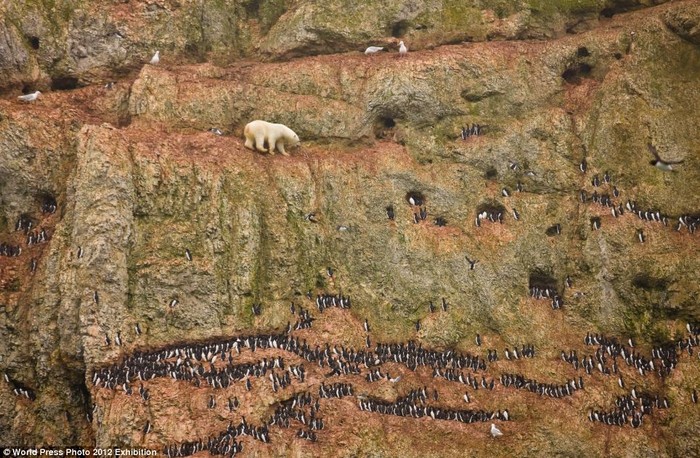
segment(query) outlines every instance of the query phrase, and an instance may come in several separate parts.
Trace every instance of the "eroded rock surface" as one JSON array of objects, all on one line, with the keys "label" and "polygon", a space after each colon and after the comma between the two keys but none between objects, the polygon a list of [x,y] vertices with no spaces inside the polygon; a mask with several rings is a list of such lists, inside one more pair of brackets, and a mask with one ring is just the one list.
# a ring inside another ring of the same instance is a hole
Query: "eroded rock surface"
[{"label": "eroded rock surface", "polygon": [[[98,6],[76,2],[8,2],[0,30],[0,69],[7,95],[0,102],[0,243],[23,247],[20,256],[0,256],[0,365],[12,382],[0,382],[0,444],[157,447],[210,437],[245,418],[256,427],[268,420],[280,400],[306,389],[317,397],[320,383],[352,383],[354,396],[319,400],[324,425],[315,444],[295,436],[301,425],[270,427],[270,444],[244,436],[244,454],[329,456],[448,455],[470,450],[501,455],[689,456],[700,447],[696,431],[700,413],[690,394],[700,387],[699,356],[683,347],[688,323],[700,323],[697,276],[700,240],[686,225],[700,213],[699,117],[700,75],[696,1],[677,1],[645,8],[635,2],[526,2],[517,7],[486,1],[467,7],[460,2],[339,3],[270,1],[266,2],[129,2]],[[468,352],[486,360],[488,349],[498,349],[499,360],[463,374],[496,381],[494,391],[434,377],[433,369],[383,361],[380,370],[402,380],[368,382],[366,366],[359,375],[328,375],[329,369],[282,349],[230,352],[235,364],[283,356],[287,365],[305,365],[308,377],[276,392],[266,376],[214,390],[203,376],[200,387],[161,376],[149,381],[130,380],[132,395],[94,383],[93,374],[139,352],[283,331],[299,318],[289,312],[291,302],[315,317],[310,329],[293,330],[291,335],[323,348],[326,343],[373,352],[377,343],[415,341],[427,350]],[[588,374],[561,360],[561,350],[592,356],[597,346],[583,345],[587,331],[614,337],[648,359],[659,345],[681,341],[676,367],[663,377],[616,360],[621,374]],[[365,396],[391,402],[424,385],[441,395],[424,403],[454,409],[509,410],[512,421],[498,423],[506,436],[492,440],[486,424],[384,416],[358,409]],[[303,145],[289,157],[262,155],[243,148],[242,127],[253,118],[284,123],[301,135]],[[646,416],[640,428],[609,426],[587,419],[589,410],[609,411],[634,385],[671,403]],[[585,387],[560,399],[503,386],[500,376],[515,373],[556,385],[583,377]],[[352,297],[351,308],[319,311],[313,299],[324,292]],[[556,288],[564,304],[560,310],[529,296],[532,285]],[[672,173],[650,166],[649,142],[668,160],[684,160]],[[535,346],[536,357],[506,360],[504,348]],[[45,92],[35,104],[19,103],[15,96],[31,86]],[[368,44],[388,45],[391,51],[368,57],[359,52]],[[405,39],[411,50],[404,60],[396,56],[395,39]],[[462,126],[481,124],[481,135],[460,139]],[[164,54],[160,65],[143,65],[156,48]],[[483,212],[502,213],[502,223],[480,219]],[[230,413],[226,400],[237,396],[242,407]],[[33,400],[12,391],[19,386],[31,389]],[[604,195],[625,213],[614,217]],[[425,201],[416,207],[407,202],[409,192]],[[23,214],[33,228],[15,230]],[[43,228],[48,240],[28,243]],[[138,391],[142,383],[151,395],[145,402]]]}]

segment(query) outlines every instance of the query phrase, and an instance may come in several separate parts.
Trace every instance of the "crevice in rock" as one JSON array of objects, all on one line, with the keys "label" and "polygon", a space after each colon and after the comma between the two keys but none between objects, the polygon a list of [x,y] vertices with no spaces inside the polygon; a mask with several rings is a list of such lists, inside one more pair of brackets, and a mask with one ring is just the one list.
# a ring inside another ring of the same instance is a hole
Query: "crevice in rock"
[{"label": "crevice in rock", "polygon": [[599,14],[599,18],[611,18],[615,15],[653,6],[654,6],[654,2],[652,2],[652,5],[642,5],[636,0],[619,0],[612,5],[602,9]]},{"label": "crevice in rock", "polygon": [[374,134],[376,138],[383,138],[387,137],[387,133],[396,126],[396,122],[394,117],[390,115],[385,115],[379,117],[375,123]]},{"label": "crevice in rock", "polygon": [[582,79],[589,76],[593,68],[592,66],[586,63],[578,63],[568,67],[561,76],[567,83],[576,85],[581,83]]},{"label": "crevice in rock", "polygon": [[71,90],[75,89],[79,87],[79,82],[78,78],[70,76],[66,76],[64,77],[58,77],[52,78],[51,83],[51,89],[55,91],[66,90]]},{"label": "crevice in rock", "polygon": [[493,166],[489,166],[486,170],[484,176],[485,178],[489,180],[493,180],[497,178],[498,177],[498,173],[497,169]]},{"label": "crevice in rock", "polygon": [[600,12],[600,16],[606,18],[612,18],[617,11],[615,9],[611,8],[605,8]]},{"label": "crevice in rock", "polygon": [[391,128],[395,127],[396,123],[394,119],[390,117],[383,117],[381,120],[385,128]]},{"label": "crevice in rock", "polygon": [[465,100],[469,102],[477,102],[487,98],[499,95],[502,95],[502,92],[495,90],[487,90],[480,93],[475,93],[470,89],[466,89],[461,92],[460,96]]},{"label": "crevice in rock", "polygon": [[541,269],[537,269],[530,272],[528,284],[529,288],[538,287],[536,288],[545,289],[547,288],[556,290],[557,286],[557,282],[550,273],[548,273]]},{"label": "crevice in rock", "polygon": [[642,289],[649,291],[661,291],[667,289],[669,283],[667,279],[659,278],[655,278],[645,273],[640,273],[635,276],[632,281],[632,285],[637,288]]},{"label": "crevice in rock", "polygon": [[586,46],[582,46],[577,49],[577,56],[580,57],[586,57],[590,56],[590,53]]},{"label": "crevice in rock", "polygon": [[405,197],[406,201],[411,205],[416,205],[420,206],[425,204],[425,197],[423,193],[419,191],[414,191],[412,190],[407,193]]},{"label": "crevice in rock", "polygon": [[392,37],[396,38],[400,38],[404,36],[407,32],[410,26],[409,22],[405,20],[401,20],[393,24],[391,32]]},{"label": "crevice in rock", "polygon": [[40,38],[35,36],[28,36],[27,38],[32,49],[37,50],[40,48]]},{"label": "crevice in rock", "polygon": [[57,209],[57,200],[51,192],[47,191],[40,191],[37,197],[38,202],[41,209],[43,213],[55,213]]},{"label": "crevice in rock", "polygon": [[489,201],[481,203],[477,207],[477,214],[485,212],[496,215],[500,213],[504,215],[506,214],[506,210],[504,206],[500,202],[494,201]]},{"label": "crevice in rock", "polygon": [[252,0],[248,2],[246,2],[243,4],[246,14],[248,17],[255,18],[259,17],[260,5],[260,0]]}]

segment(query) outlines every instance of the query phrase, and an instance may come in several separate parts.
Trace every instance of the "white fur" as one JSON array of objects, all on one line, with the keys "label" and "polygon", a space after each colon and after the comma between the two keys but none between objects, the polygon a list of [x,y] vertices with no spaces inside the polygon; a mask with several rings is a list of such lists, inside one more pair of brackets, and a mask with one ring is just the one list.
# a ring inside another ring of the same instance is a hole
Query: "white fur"
[{"label": "white fur", "polygon": [[[290,155],[285,150],[285,146],[296,146],[301,142],[296,133],[286,126],[282,124],[275,124],[260,120],[256,120],[247,124],[244,129],[245,143],[245,147],[253,150],[257,150],[261,152],[268,152],[274,155],[275,148],[282,154],[286,156]],[[268,150],[265,149],[264,144],[267,140]]]}]

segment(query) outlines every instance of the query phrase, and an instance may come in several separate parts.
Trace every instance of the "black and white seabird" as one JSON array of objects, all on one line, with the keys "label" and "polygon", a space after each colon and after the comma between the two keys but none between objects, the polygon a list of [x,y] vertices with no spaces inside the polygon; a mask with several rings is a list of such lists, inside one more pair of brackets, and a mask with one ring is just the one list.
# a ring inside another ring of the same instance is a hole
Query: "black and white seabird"
[{"label": "black and white seabird", "polygon": [[645,241],[645,237],[642,229],[637,229],[637,238],[640,243],[644,243]]},{"label": "black and white seabird", "polygon": [[421,206],[419,215],[421,220],[426,220],[427,216],[427,211],[426,207],[422,207]]},{"label": "black and white seabird", "polygon": [[518,209],[513,208],[512,211],[513,217],[517,222],[520,218],[520,215],[517,210]]},{"label": "black and white seabird", "polygon": [[504,187],[502,190],[502,196],[505,197],[509,197],[510,195],[510,193],[507,188]]},{"label": "black and white seabird", "polygon": [[584,158],[579,165],[579,170],[583,173],[585,173],[587,170],[587,162],[585,158]]},{"label": "black and white seabird", "polygon": [[364,322],[364,328],[365,332],[370,332],[370,327],[367,319],[365,319]]},{"label": "black and white seabird", "polygon": [[185,252],[186,259],[191,262],[192,260],[192,255],[189,249],[186,249]]},{"label": "black and white seabird", "polygon": [[475,342],[477,346],[481,346],[482,343],[480,335],[477,333],[476,335]]},{"label": "black and white seabird", "polygon": [[442,309],[445,313],[447,311],[448,305],[446,300],[443,296],[443,298],[441,298],[441,300]]},{"label": "black and white seabird", "polygon": [[170,302],[169,306],[171,307],[169,308],[174,308],[179,303],[178,298],[173,298]]},{"label": "black and white seabird", "polygon": [[120,333],[120,331],[117,331],[115,339],[115,342],[117,346],[121,346],[122,345],[122,341]]},{"label": "black and white seabird", "polygon": [[693,403],[697,404],[698,402],[698,397],[697,393],[695,389],[693,389],[691,395],[691,399]]},{"label": "black and white seabird", "polygon": [[144,434],[149,434],[152,428],[150,421],[147,421],[145,425],[142,430]]},{"label": "black and white seabird", "polygon": [[139,324],[137,322],[134,327],[134,329],[137,335],[141,335],[141,329]]},{"label": "black and white seabird", "polygon": [[390,205],[386,207],[386,212],[388,219],[393,221],[395,218],[395,214],[394,209],[392,205]]},{"label": "black and white seabird", "polygon": [[406,197],[407,200],[410,205],[415,206],[422,206],[424,202],[424,198],[423,198],[422,194],[421,194],[417,192],[409,192]]},{"label": "black and white seabird", "polygon": [[434,220],[434,224],[439,227],[443,227],[447,225],[447,221],[444,217],[440,216]]},{"label": "black and white seabird", "polygon": [[663,171],[674,171],[672,165],[680,164],[684,162],[683,160],[677,161],[666,161],[660,158],[658,152],[654,146],[650,143],[647,144],[648,148],[651,153],[655,159],[650,161],[650,164],[654,166]]},{"label": "black and white seabird", "polygon": [[547,236],[560,235],[561,233],[561,225],[558,223],[554,225],[549,227],[545,232]]}]

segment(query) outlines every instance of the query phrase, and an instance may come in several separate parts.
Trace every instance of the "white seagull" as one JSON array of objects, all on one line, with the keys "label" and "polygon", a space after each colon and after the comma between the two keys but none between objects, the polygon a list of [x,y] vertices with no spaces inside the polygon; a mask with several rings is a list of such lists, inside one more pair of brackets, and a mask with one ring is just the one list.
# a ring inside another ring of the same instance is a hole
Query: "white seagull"
[{"label": "white seagull", "polygon": [[151,65],[155,65],[159,63],[160,60],[159,51],[156,51],[152,58],[151,57],[150,63]]},{"label": "white seagull", "polygon": [[383,50],[385,48],[376,46],[370,46],[364,51],[365,55],[371,55]]},{"label": "white seagull", "polygon": [[25,102],[32,102],[36,100],[41,93],[40,91],[36,91],[36,92],[29,94],[18,96],[18,99]]},{"label": "white seagull", "polygon": [[491,434],[494,438],[497,437],[502,436],[503,434],[496,426],[496,425],[492,423],[491,426],[490,432]]},{"label": "white seagull", "polygon": [[405,45],[403,41],[400,41],[399,44],[399,56],[402,57],[406,56],[408,49]]}]

